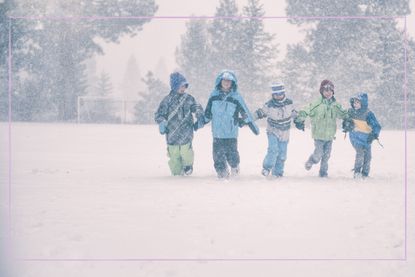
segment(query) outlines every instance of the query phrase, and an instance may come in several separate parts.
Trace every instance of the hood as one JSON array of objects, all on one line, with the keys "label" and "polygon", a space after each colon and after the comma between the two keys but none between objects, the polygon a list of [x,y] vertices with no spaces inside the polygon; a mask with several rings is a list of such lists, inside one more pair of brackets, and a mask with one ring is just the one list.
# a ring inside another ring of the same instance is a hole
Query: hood
[{"label": "hood", "polygon": [[183,75],[178,72],[175,72],[170,75],[170,86],[172,91],[177,92],[179,88],[183,85],[186,85],[187,88],[189,84],[186,79]]},{"label": "hood", "polygon": [[359,93],[355,96],[351,98],[350,99],[350,103],[352,108],[354,108],[353,105],[354,99],[358,99],[361,103],[361,108],[362,110],[366,110],[368,107],[368,97],[367,93],[362,92],[360,93]]},{"label": "hood", "polygon": [[215,84],[215,88],[219,90],[220,90],[220,84],[223,79],[227,79],[232,81],[232,84],[231,91],[237,91],[238,87],[237,83],[237,79],[235,74],[233,71],[224,69],[220,72],[216,78]]}]

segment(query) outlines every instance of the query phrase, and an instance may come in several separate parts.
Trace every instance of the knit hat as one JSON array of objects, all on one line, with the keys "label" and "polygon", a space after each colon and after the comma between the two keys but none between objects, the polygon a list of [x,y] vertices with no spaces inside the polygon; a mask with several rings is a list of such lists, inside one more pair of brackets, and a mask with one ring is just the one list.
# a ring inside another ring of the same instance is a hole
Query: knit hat
[{"label": "knit hat", "polygon": [[284,85],[283,83],[276,82],[278,83],[273,83],[271,86],[272,91],[272,95],[276,95],[280,96],[285,94],[285,90]]},{"label": "knit hat", "polygon": [[324,90],[329,90],[333,92],[334,95],[334,85],[331,81],[326,79],[321,82],[320,89],[320,94],[322,94]]},{"label": "knit hat", "polygon": [[186,89],[189,85],[187,81],[183,75],[178,72],[175,72],[170,75],[170,82],[171,90],[177,92],[181,86],[186,86]]}]

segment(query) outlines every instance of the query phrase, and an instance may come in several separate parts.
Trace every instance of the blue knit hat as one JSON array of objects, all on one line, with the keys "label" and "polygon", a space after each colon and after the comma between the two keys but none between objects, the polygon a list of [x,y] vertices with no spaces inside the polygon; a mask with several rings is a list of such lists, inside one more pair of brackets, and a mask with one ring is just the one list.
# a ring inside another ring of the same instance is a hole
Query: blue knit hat
[{"label": "blue knit hat", "polygon": [[285,94],[285,90],[284,85],[283,83],[277,82],[278,83],[273,83],[271,86],[272,91],[272,95],[278,95],[280,96]]},{"label": "blue knit hat", "polygon": [[177,92],[178,90],[181,86],[185,86],[187,88],[189,85],[187,81],[183,75],[178,72],[175,72],[170,75],[170,82],[171,90]]}]

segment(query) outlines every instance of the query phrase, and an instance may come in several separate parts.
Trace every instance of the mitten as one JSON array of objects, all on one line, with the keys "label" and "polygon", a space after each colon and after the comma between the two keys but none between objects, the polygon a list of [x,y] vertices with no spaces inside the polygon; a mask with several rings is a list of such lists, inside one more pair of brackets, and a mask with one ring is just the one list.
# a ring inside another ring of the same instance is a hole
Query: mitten
[{"label": "mitten", "polygon": [[346,133],[346,132],[350,132],[353,131],[354,127],[354,123],[352,119],[344,119],[342,123],[342,129],[343,129],[342,131]]},{"label": "mitten", "polygon": [[160,134],[166,134],[167,132],[167,122],[165,121],[163,121],[159,123],[159,128]]},{"label": "mitten", "polygon": [[370,133],[367,138],[368,145],[369,144],[370,144],[374,141],[372,140],[378,139],[378,136],[373,133]]},{"label": "mitten", "polygon": [[294,120],[295,127],[300,130],[305,131],[305,125],[304,121]]}]

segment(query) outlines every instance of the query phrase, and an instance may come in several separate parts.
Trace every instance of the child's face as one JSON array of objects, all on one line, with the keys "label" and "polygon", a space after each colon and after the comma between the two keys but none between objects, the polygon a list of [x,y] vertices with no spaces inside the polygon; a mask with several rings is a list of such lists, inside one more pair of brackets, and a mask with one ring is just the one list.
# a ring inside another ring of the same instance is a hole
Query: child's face
[{"label": "child's face", "polygon": [[358,99],[354,99],[353,104],[353,108],[357,110],[361,108],[361,103]]},{"label": "child's face", "polygon": [[230,80],[222,79],[221,82],[221,86],[223,90],[228,91],[230,90],[232,85],[232,81]]},{"label": "child's face", "polygon": [[324,90],[323,91],[323,96],[327,99],[331,99],[333,96],[334,92],[330,90],[326,89]]},{"label": "child's face", "polygon": [[272,95],[275,100],[281,100],[286,96],[284,94],[278,95],[279,94],[274,94]]},{"label": "child's face", "polygon": [[181,85],[178,91],[178,93],[182,94],[186,91],[187,87],[188,86],[184,85],[182,87]]}]

